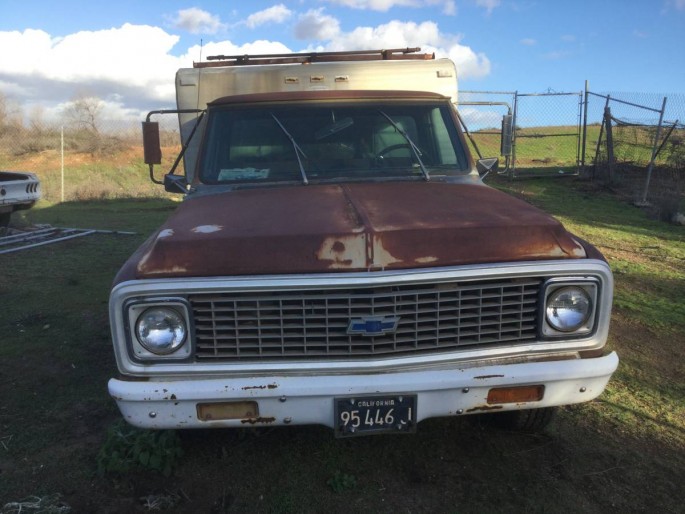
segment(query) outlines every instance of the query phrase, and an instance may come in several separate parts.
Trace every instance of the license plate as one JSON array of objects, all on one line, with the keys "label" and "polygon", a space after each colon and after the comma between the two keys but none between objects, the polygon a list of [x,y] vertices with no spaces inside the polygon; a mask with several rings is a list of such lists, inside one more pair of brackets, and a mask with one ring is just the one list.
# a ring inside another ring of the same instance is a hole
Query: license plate
[{"label": "license plate", "polygon": [[345,398],[335,398],[335,428],[336,436],[343,437],[384,433],[403,433],[416,432],[416,395],[399,395],[397,396],[380,396]]}]

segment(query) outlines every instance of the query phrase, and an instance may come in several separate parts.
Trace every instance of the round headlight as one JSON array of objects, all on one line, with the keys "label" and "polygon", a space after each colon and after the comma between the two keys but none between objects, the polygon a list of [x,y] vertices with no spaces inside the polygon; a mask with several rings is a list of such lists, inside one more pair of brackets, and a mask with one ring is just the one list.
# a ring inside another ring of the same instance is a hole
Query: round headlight
[{"label": "round headlight", "polygon": [[140,316],[136,324],[136,335],[141,345],[147,350],[152,353],[160,355],[170,354],[180,348],[186,340],[187,330],[185,322],[182,316],[174,309],[162,307],[156,307],[145,310]]},{"label": "round headlight", "polygon": [[590,297],[584,289],[576,286],[567,286],[554,291],[547,297],[546,312],[546,318],[549,325],[554,329],[561,332],[572,332],[582,327],[587,321],[591,314],[592,306]]}]

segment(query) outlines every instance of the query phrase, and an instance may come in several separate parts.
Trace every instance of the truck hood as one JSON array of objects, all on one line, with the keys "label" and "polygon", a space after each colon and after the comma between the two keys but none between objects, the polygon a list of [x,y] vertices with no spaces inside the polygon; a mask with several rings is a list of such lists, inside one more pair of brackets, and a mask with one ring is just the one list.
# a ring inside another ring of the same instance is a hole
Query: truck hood
[{"label": "truck hood", "polygon": [[416,182],[359,183],[237,190],[187,199],[168,220],[132,257],[117,278],[117,282],[133,279],[170,277],[313,273],[337,271],[370,271],[548,259],[582,258],[586,256],[584,248],[555,219],[522,201],[483,185]]}]

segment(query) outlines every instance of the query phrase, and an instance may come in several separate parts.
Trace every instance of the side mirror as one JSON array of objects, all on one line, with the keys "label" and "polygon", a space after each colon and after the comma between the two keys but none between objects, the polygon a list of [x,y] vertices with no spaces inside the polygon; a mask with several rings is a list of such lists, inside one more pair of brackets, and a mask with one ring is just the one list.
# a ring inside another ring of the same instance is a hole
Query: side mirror
[{"label": "side mirror", "polygon": [[187,188],[188,184],[184,176],[171,174],[166,174],[163,181],[165,190],[170,193],[185,194],[189,192]]},{"label": "side mirror", "polygon": [[493,171],[497,171],[499,162],[498,158],[485,158],[479,159],[476,163],[476,167],[478,172],[483,180],[489,173]]},{"label": "side mirror", "polygon": [[160,139],[159,126],[158,122],[151,122],[147,121],[142,123],[143,135],[144,162],[149,165],[161,164],[162,159]]}]

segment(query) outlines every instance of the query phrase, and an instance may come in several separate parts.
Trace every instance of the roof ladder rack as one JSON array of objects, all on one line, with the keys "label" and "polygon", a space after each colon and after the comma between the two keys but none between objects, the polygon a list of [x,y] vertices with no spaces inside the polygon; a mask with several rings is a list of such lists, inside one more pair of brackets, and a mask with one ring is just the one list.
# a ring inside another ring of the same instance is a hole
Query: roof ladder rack
[{"label": "roof ladder rack", "polygon": [[287,54],[237,55],[232,56],[220,55],[208,56],[206,62],[194,62],[193,67],[198,68],[255,65],[284,64],[308,64],[318,62],[366,61],[387,60],[435,60],[435,53],[419,53],[421,48],[405,48],[400,49],[330,52],[293,53]]}]

